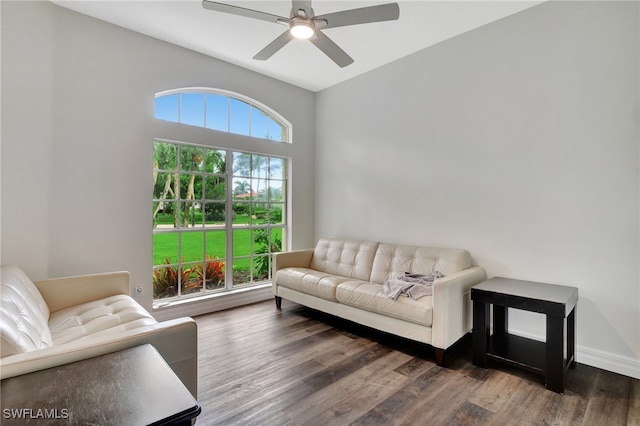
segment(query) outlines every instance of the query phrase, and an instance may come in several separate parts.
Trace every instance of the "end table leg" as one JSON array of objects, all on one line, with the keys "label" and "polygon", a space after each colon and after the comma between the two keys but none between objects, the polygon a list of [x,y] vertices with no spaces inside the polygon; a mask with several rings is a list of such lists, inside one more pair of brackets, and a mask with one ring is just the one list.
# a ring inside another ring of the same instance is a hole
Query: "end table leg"
[{"label": "end table leg", "polygon": [[474,301],[473,304],[473,327],[472,342],[473,364],[480,367],[486,368],[486,354],[489,335],[489,310],[484,302]]},{"label": "end table leg", "polygon": [[574,369],[576,365],[575,354],[576,335],[575,330],[575,320],[577,304],[567,318],[567,359],[571,360],[568,367]]},{"label": "end table leg", "polygon": [[564,328],[564,318],[547,315],[546,324],[546,369],[545,373],[547,389],[560,393],[563,393],[565,389],[565,380],[564,343],[565,339]]}]

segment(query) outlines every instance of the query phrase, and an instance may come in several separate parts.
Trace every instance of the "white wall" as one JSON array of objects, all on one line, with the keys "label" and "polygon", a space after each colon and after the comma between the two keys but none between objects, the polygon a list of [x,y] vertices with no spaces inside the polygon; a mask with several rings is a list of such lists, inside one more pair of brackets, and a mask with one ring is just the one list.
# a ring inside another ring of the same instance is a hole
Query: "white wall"
[{"label": "white wall", "polygon": [[[0,27],[2,60],[2,106],[0,147],[1,151],[1,186],[0,191],[1,219],[0,234],[3,242],[0,251],[4,259],[28,259],[30,273],[43,278],[48,272],[49,214],[49,197],[50,149],[53,141],[51,108],[53,76],[52,71],[54,46],[52,34],[53,26],[50,9],[29,3],[11,13],[5,2],[1,2],[2,14],[2,23]],[[31,26],[40,29],[32,32]],[[4,66],[11,61],[13,66]],[[14,19],[5,19],[12,15]]]},{"label": "white wall", "polygon": [[[486,274],[577,286],[581,294],[577,314],[578,361],[640,378],[640,313],[639,54],[639,4],[635,2],[549,2],[470,32],[323,91],[317,95],[316,150],[316,208],[315,237],[334,236],[410,244],[467,248]],[[544,336],[543,318],[535,314],[511,312],[511,329],[527,335]]]},{"label": "white wall", "polygon": [[[266,143],[268,153],[292,158],[293,248],[308,247],[313,243],[313,157],[315,98],[313,93],[211,58],[64,9],[46,2],[2,2],[2,264],[20,264],[33,279],[116,270],[131,270],[133,283],[146,286],[142,304],[151,308],[152,229],[150,196],[152,192],[152,140],[157,137],[250,151],[262,150]],[[153,120],[154,93],[187,86],[219,88],[241,93],[270,106],[293,124],[293,144],[257,142],[245,137],[219,133]]]}]

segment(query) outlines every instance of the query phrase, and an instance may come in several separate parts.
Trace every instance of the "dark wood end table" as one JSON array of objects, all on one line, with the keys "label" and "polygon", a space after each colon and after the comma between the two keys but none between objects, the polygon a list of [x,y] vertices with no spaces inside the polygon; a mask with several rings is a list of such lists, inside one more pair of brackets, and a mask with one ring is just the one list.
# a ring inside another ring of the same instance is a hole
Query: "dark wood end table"
[{"label": "dark wood end table", "polygon": [[[473,304],[473,364],[486,369],[487,359],[494,360],[544,375],[547,389],[560,393],[565,392],[567,368],[575,368],[575,321],[579,288],[496,277],[470,288]],[[546,315],[546,342],[541,342],[508,333],[508,308],[530,311]],[[490,333],[490,305],[493,305],[493,334]]]},{"label": "dark wood end table", "polygon": [[141,346],[1,380],[2,425],[106,425],[189,425],[200,414],[201,408],[191,394],[153,346],[147,344]]}]

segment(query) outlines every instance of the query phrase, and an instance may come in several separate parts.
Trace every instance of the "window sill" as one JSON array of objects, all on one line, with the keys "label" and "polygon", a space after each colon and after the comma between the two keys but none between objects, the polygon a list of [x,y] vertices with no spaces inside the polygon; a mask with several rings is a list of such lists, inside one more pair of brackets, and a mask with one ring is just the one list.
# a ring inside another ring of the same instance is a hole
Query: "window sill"
[{"label": "window sill", "polygon": [[162,321],[187,316],[196,316],[258,302],[267,300],[273,297],[271,282],[259,285],[232,290],[227,292],[202,295],[198,297],[192,297],[185,299],[179,299],[166,302],[155,302],[152,313],[156,320]]}]

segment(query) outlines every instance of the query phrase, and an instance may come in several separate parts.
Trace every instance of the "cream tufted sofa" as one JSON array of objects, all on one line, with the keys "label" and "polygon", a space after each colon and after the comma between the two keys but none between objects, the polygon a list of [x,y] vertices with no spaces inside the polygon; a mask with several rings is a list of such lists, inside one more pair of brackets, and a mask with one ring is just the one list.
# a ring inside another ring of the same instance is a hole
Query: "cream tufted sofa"
[{"label": "cream tufted sofa", "polygon": [[[470,299],[470,287],[485,280],[485,271],[480,267],[471,265],[470,255],[466,250],[397,245],[366,241],[331,239],[321,239],[314,249],[277,253],[274,257],[273,286],[277,308],[281,307],[282,298],[389,333],[432,345],[435,350],[437,365],[444,365],[444,352],[472,328],[472,305]],[[415,300],[402,296],[395,301],[384,295],[381,290],[385,281],[407,272],[426,274],[438,271],[446,276],[436,280],[433,287],[433,295]]]},{"label": "cream tufted sofa", "polygon": [[54,279],[32,282],[22,270],[15,266],[1,266],[0,319],[0,375],[2,379],[64,364],[148,343],[156,348],[195,398],[197,390],[197,328],[194,319],[184,318],[161,322],[157,321],[129,295],[130,283],[128,271]]}]

